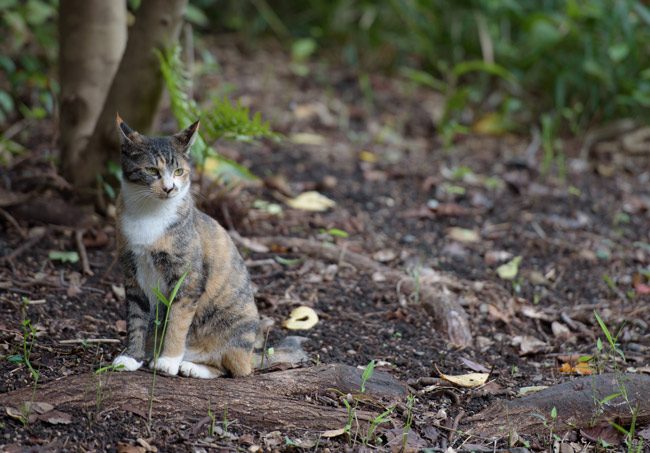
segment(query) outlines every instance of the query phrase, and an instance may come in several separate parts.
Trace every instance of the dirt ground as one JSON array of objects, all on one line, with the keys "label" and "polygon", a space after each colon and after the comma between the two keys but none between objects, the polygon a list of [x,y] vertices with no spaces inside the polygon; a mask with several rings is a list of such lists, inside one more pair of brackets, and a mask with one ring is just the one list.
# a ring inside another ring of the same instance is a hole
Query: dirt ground
[{"label": "dirt ground", "polygon": [[[261,313],[276,321],[268,340],[271,346],[290,333],[279,326],[293,308],[300,305],[313,306],[321,320],[313,329],[299,332],[312,363],[342,363],[364,368],[370,361],[412,387],[416,395],[408,450],[480,450],[482,442],[451,431],[496,398],[512,398],[522,387],[550,385],[574,379],[576,370],[560,370],[567,356],[596,355],[598,339],[606,341],[594,312],[616,333],[627,362],[616,365],[631,372],[650,371],[650,153],[630,155],[620,145],[625,136],[610,137],[580,158],[582,140],[565,142],[565,179],[541,173],[542,150],[530,137],[462,135],[446,150],[434,126],[443,106],[441,97],[397,77],[371,75],[365,88],[353,72],[334,63],[313,64],[307,77],[293,74],[287,56],[267,44],[254,51],[221,39],[214,47],[219,68],[201,76],[196,91],[231,95],[262,114],[285,139],[251,144],[222,143],[218,150],[250,167],[265,183],[224,194],[208,182],[196,199],[203,208],[244,237],[281,236],[331,241],[414,276],[434,268],[470,282],[490,282],[502,287],[501,297],[478,297],[465,303],[475,343],[466,349],[452,348],[415,297],[404,297],[396,287],[365,271],[287,251],[256,252],[240,247],[249,264]],[[110,362],[125,344],[126,312],[115,255],[113,219],[76,207],[69,185],[56,174],[55,124],[46,121],[28,126],[20,135],[28,150],[1,170],[0,257],[22,252],[11,259],[0,258],[0,394],[33,385],[30,372],[17,355],[23,353],[23,320],[29,319],[36,332],[30,360],[41,376],[39,385],[98,368]],[[401,432],[405,414],[394,413],[395,422],[382,424],[371,447],[364,447],[344,436],[325,438],[320,433],[291,429],[271,433],[231,420],[227,430],[209,436],[202,416],[188,419],[155,418],[151,425],[136,413],[87,409],[73,412],[62,424],[39,420],[25,425],[3,412],[0,416],[0,444],[5,451],[222,451],[311,449],[337,451],[366,448],[398,451],[402,444],[380,447]],[[492,384],[483,391],[462,389],[432,390],[425,382],[440,373],[463,374],[482,368],[490,370]],[[319,214],[289,208],[283,200],[312,189],[337,202],[335,207]],[[76,230],[82,230],[92,276],[83,274],[81,263],[65,263],[49,258],[50,251],[76,251]],[[596,440],[576,430],[564,438],[573,451],[596,448]],[[521,256],[519,271],[513,281],[500,278],[496,268]],[[517,446],[545,450],[548,433],[525,437]],[[168,133],[174,126],[168,112],[162,112],[160,130]],[[624,449],[619,435],[610,448]],[[106,342],[67,341],[100,338]],[[614,360],[602,365],[611,370]],[[642,438],[645,426],[636,427]],[[506,447],[502,442],[487,449]]]}]

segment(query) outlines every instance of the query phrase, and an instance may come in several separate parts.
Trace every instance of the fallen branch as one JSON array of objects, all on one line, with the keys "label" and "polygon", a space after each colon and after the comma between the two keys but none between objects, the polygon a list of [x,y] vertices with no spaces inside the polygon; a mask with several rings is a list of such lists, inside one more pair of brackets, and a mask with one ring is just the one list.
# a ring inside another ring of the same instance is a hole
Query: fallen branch
[{"label": "fallen branch", "polygon": [[[639,374],[601,374],[603,375],[581,377],[569,382],[553,386],[528,396],[508,401],[497,401],[486,409],[466,420],[466,433],[489,438],[506,438],[514,433],[529,434],[548,432],[549,426],[553,425],[553,432],[560,434],[571,429],[589,427],[605,422],[613,421],[622,426],[629,426],[636,410],[636,423],[638,427],[650,421],[650,376]],[[629,405],[621,396],[611,397],[620,393],[623,386],[627,394]],[[558,418],[553,421],[550,414],[554,407]]]},{"label": "fallen branch", "polygon": [[404,272],[387,267],[363,255],[343,249],[331,243],[317,241],[305,239],[280,237],[258,237],[251,240],[269,247],[278,246],[289,249],[293,249],[316,258],[323,259],[339,263],[346,262],[358,269],[366,272],[382,274],[387,280],[397,285],[409,295],[415,295],[424,307],[432,316],[437,328],[446,333],[448,339],[455,346],[466,347],[472,345],[472,338],[467,315],[460,303],[460,297],[448,288],[466,290],[472,286],[470,282],[465,283],[451,276],[440,273],[436,273],[435,277],[421,277],[409,275]]},{"label": "fallen branch", "polygon": [[[205,417],[212,401],[212,411],[221,412],[227,404],[228,416],[237,419],[240,423],[261,429],[302,429],[325,430],[342,428],[349,421],[346,409],[316,404],[319,396],[325,394],[343,395],[359,393],[362,370],[347,365],[334,364],[307,368],[295,369],[256,375],[238,379],[222,378],[208,380],[159,376],[156,383],[153,411],[169,420],[173,417]],[[99,410],[117,409],[142,415],[146,415],[152,375],[143,371],[133,372],[111,372],[109,376],[90,373],[68,377],[39,385],[36,392],[30,387],[0,395],[0,406],[18,408],[23,402],[34,401],[45,402],[64,412],[97,407],[97,397],[99,390],[103,396]],[[407,387],[387,373],[376,371],[365,385],[364,401],[381,401],[382,405],[395,403],[406,399]],[[361,425],[366,425],[378,414],[358,409],[357,416]]]}]

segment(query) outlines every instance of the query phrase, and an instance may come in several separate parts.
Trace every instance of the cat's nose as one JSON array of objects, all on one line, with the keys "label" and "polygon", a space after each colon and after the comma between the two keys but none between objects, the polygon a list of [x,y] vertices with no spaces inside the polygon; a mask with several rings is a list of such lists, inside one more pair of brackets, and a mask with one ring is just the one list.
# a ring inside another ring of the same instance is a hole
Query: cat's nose
[{"label": "cat's nose", "polygon": [[173,185],[169,186],[163,186],[163,190],[168,194],[172,192],[174,190],[175,186],[176,185]]}]

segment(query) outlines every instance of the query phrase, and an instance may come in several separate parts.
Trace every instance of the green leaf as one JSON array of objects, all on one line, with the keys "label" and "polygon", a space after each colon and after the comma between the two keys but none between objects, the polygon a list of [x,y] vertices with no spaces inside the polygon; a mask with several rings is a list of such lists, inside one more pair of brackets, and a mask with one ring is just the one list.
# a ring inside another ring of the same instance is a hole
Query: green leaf
[{"label": "green leaf", "polygon": [[189,272],[189,270],[185,272],[184,272],[179,279],[173,289],[169,298],[169,304],[170,306],[173,302],[180,288],[187,276]]},{"label": "green leaf", "polygon": [[22,355],[20,354],[16,354],[8,356],[7,355],[7,360],[11,363],[17,364],[22,363],[24,363],[24,359]]},{"label": "green leaf", "polygon": [[311,38],[301,38],[293,42],[292,47],[292,60],[300,62],[307,60],[315,51],[317,47],[317,44],[315,40]]},{"label": "green leaf", "polygon": [[612,61],[616,63],[620,62],[625,59],[628,55],[630,50],[628,45],[625,43],[619,43],[609,47],[608,54]]},{"label": "green leaf", "polygon": [[301,262],[302,258],[289,259],[278,256],[276,256],[275,259],[278,263],[288,267],[293,266]]},{"label": "green leaf", "polygon": [[152,290],[158,301],[162,303],[167,307],[169,307],[170,303],[170,302],[165,295],[161,292],[159,287],[157,286],[158,287],[153,287]]},{"label": "green leaf", "polygon": [[504,67],[495,63],[490,63],[480,60],[472,60],[459,63],[453,67],[452,71],[456,78],[471,72],[484,72],[504,79],[510,82],[516,82],[516,77]]},{"label": "green leaf", "polygon": [[365,368],[362,375],[361,380],[361,385],[360,387],[361,393],[365,393],[365,385],[367,382],[372,376],[374,372],[375,364],[375,360],[371,360]]},{"label": "green leaf", "polygon": [[186,6],[185,15],[185,19],[189,22],[193,24],[197,25],[201,27],[205,27],[209,24],[209,20],[206,14],[201,9],[191,3]]},{"label": "green leaf", "polygon": [[330,235],[331,236],[335,237],[348,238],[349,234],[345,231],[337,228],[331,228],[327,230],[323,230],[323,232]]},{"label": "green leaf", "polygon": [[75,251],[50,251],[48,255],[49,259],[53,261],[59,261],[63,263],[75,263],[79,261],[79,254]]},{"label": "green leaf", "polygon": [[522,256],[517,256],[509,262],[502,265],[497,268],[497,274],[501,279],[508,280],[514,280],[517,275],[519,271],[519,266],[522,260]]}]

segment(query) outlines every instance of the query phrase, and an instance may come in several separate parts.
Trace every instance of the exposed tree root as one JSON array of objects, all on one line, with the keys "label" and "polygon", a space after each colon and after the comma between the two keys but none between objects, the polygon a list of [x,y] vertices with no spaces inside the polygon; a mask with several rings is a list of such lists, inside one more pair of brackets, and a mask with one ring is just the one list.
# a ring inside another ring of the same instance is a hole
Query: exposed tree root
[{"label": "exposed tree root", "polygon": [[414,295],[424,307],[432,316],[438,330],[446,333],[448,340],[455,346],[466,347],[472,345],[472,336],[467,315],[461,304],[462,297],[451,290],[462,291],[472,290],[472,283],[462,281],[448,274],[435,272],[435,275],[420,276],[410,275],[404,272],[387,267],[363,255],[346,250],[333,244],[306,239],[279,237],[261,237],[254,240],[271,248],[278,247],[293,249],[316,258],[337,262],[346,262],[363,271],[374,273],[379,272],[388,280],[392,282],[409,295]]},{"label": "exposed tree root", "polygon": [[[227,405],[229,420],[237,419],[240,423],[262,429],[301,429],[326,430],[342,428],[348,422],[348,413],[344,408],[321,405],[317,403],[319,396],[326,393],[346,395],[359,393],[362,371],[351,366],[335,364],[299,369],[293,369],[256,375],[238,379],[222,378],[208,380],[161,376],[157,378],[153,408],[154,414],[163,416],[167,419],[174,417],[206,417],[209,406],[214,413],[222,413]],[[147,411],[152,374],[139,371],[135,372],[113,372],[99,376],[91,373],[67,377],[38,386],[34,395],[31,387],[0,395],[0,406],[18,408],[26,401],[46,402],[63,412],[96,407],[98,411],[118,409],[144,415]],[[381,401],[383,405],[406,400],[407,387],[387,373],[376,371],[365,385],[364,401]],[[356,415],[361,425],[365,425],[378,414],[358,409]]]},{"label": "exposed tree root", "polygon": [[[554,433],[561,433],[570,429],[591,427],[604,422],[612,421],[622,426],[629,426],[634,416],[638,427],[650,421],[650,376],[638,374],[604,374],[593,376],[587,376],[554,386],[528,396],[508,401],[498,401],[483,411],[467,419],[465,432],[481,437],[504,438],[517,434],[538,434],[547,433],[552,429]],[[624,387],[629,405],[620,394]],[[558,418],[552,421],[551,414],[554,407]]]}]

